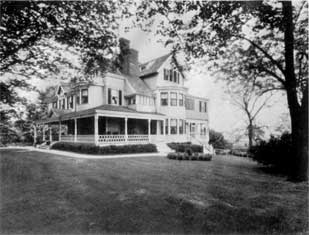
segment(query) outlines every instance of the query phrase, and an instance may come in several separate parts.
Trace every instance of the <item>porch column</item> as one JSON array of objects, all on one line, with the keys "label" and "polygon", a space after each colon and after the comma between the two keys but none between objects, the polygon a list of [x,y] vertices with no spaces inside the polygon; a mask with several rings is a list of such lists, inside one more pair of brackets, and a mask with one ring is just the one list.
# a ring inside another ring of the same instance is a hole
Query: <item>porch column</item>
[{"label": "porch column", "polygon": [[95,114],[94,119],[94,137],[95,143],[97,146],[99,138],[98,133],[98,120],[99,118],[97,114]]},{"label": "porch column", "polygon": [[61,141],[61,121],[59,121],[59,134],[58,132],[59,137],[59,141]]},{"label": "porch column", "polygon": [[129,118],[125,117],[125,142],[128,142],[128,124],[127,126],[128,119]]},{"label": "porch column", "polygon": [[49,141],[52,142],[52,127],[50,127],[49,130],[50,130],[49,135]]},{"label": "porch column", "polygon": [[45,136],[45,126],[44,124],[42,130],[43,138],[43,142],[44,142],[46,137]]},{"label": "porch column", "polygon": [[148,139],[150,143],[150,139],[151,127],[151,119],[148,119]]},{"label": "porch column", "polygon": [[75,117],[74,122],[74,142],[77,142],[77,120]]},{"label": "porch column", "polygon": [[166,136],[166,130],[165,132],[166,126],[166,120],[164,118],[163,123],[163,135]]}]

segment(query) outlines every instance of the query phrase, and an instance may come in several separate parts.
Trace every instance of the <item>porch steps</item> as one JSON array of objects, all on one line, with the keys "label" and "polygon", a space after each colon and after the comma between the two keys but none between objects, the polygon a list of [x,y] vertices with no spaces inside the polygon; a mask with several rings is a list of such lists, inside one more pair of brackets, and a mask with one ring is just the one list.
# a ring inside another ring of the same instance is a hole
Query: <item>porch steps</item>
[{"label": "porch steps", "polygon": [[163,142],[158,142],[157,144],[156,142],[157,149],[159,153],[163,154],[167,154],[173,152],[175,152],[173,149],[169,148],[167,144]]}]

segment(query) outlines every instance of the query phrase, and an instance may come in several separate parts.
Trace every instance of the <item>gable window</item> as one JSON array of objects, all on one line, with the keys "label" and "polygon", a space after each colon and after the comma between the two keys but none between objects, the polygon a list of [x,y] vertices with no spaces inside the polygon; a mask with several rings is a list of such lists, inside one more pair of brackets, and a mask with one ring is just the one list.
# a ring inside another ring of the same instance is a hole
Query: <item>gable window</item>
[{"label": "gable window", "polygon": [[166,92],[161,92],[160,97],[161,95],[160,99],[161,97],[161,106],[167,106],[168,104],[168,93]]},{"label": "gable window", "polygon": [[169,71],[166,69],[164,69],[164,80],[169,80]]},{"label": "gable window", "polygon": [[202,105],[203,105],[202,101],[199,101],[199,112],[202,112]]},{"label": "gable window", "polygon": [[171,106],[177,106],[177,93],[175,92],[171,92],[170,94],[171,98],[170,96]]},{"label": "gable window", "polygon": [[173,82],[173,70],[169,70],[170,78],[169,76],[171,82],[172,80]]},{"label": "gable window", "polygon": [[84,104],[88,103],[88,89],[82,89],[81,92],[81,103]]},{"label": "gable window", "polygon": [[174,70],[174,78],[173,78],[175,83],[177,83],[177,72],[178,71]]},{"label": "gable window", "polygon": [[180,81],[180,75],[178,71],[177,73],[177,82],[179,85]]},{"label": "gable window", "polygon": [[183,94],[179,93],[179,106],[183,106]]},{"label": "gable window", "polygon": [[177,119],[170,119],[170,133],[173,134],[177,134]]}]

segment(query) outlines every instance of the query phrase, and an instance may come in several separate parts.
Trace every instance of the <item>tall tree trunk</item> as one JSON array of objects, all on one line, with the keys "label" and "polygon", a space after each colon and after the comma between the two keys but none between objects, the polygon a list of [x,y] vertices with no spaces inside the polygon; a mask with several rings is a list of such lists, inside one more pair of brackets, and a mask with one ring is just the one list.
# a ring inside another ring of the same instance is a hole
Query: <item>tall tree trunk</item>
[{"label": "tall tree trunk", "polygon": [[248,150],[249,152],[252,148],[253,142],[253,123],[250,119],[248,127],[248,137],[249,143]]},{"label": "tall tree trunk", "polygon": [[287,98],[290,114],[291,120],[292,134],[292,138],[293,150],[294,156],[291,156],[292,163],[291,176],[293,180],[300,181],[307,180],[308,178],[308,109],[308,102],[306,102],[307,97],[305,96],[309,94],[304,94],[302,105],[299,104],[297,94],[297,84],[294,65],[294,45],[293,26],[292,9],[292,5],[290,1],[282,1],[283,7],[283,21],[285,25],[284,33],[285,53],[285,76],[286,82],[285,86],[287,93]]}]

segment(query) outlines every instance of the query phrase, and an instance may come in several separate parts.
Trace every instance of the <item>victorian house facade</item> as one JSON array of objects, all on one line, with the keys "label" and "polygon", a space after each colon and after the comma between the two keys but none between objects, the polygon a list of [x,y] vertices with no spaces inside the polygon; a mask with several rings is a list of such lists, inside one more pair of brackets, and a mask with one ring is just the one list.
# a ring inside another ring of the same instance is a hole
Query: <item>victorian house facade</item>
[{"label": "victorian house facade", "polygon": [[[48,115],[39,122],[43,127],[43,138],[53,141],[81,142],[92,143],[99,145],[154,143],[158,145],[173,142],[185,142],[189,141],[207,145],[209,137],[208,116],[208,99],[188,94],[188,90],[184,84],[186,79],[172,54],[168,54],[143,64],[138,63],[138,51],[131,49],[123,56],[123,62],[121,70],[116,72],[108,72],[101,76],[96,76],[90,82],[68,83],[62,83],[57,86],[54,95],[48,99]],[[53,138],[51,126],[59,126],[57,139]],[[121,39],[121,43],[129,48],[129,40]]]}]

